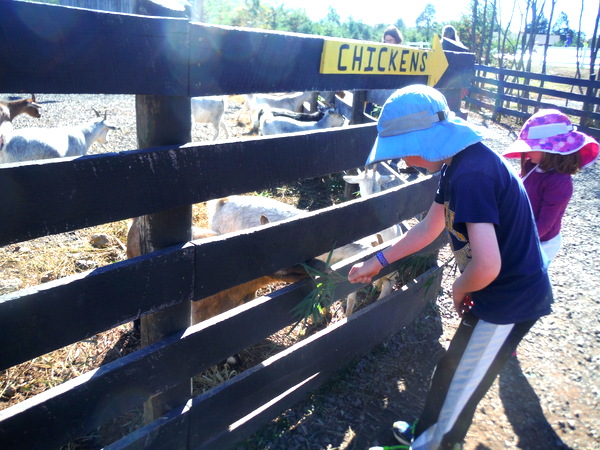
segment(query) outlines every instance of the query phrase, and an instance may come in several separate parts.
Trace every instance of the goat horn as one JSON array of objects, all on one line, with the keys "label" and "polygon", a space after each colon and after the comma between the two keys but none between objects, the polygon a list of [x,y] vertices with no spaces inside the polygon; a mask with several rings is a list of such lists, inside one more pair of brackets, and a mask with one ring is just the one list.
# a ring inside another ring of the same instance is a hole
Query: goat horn
[{"label": "goat horn", "polygon": [[92,106],[92,109],[95,113],[97,117],[100,117],[100,113],[94,108]]}]

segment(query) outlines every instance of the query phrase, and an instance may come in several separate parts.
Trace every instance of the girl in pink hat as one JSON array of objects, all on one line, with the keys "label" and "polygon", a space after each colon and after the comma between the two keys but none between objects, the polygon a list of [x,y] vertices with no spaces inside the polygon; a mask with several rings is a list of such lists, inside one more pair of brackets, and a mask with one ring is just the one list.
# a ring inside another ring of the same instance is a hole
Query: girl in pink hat
[{"label": "girl in pink hat", "polygon": [[555,109],[544,109],[537,112],[526,121],[517,140],[506,151],[504,156],[508,158],[521,158],[521,177],[531,203],[542,248],[550,262],[561,248],[561,221],[573,193],[573,184],[572,175],[591,164],[598,158],[599,145],[597,141],[587,135],[576,130],[566,115]]}]

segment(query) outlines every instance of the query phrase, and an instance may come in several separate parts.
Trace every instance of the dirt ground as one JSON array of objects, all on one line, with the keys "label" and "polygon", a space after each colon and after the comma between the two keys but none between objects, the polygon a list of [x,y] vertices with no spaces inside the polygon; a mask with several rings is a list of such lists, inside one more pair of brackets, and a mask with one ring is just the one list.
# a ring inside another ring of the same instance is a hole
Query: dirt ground
[{"label": "dirt ground", "polygon": [[[555,297],[554,313],[538,322],[519,348],[517,357],[510,362],[479,407],[465,444],[465,450],[504,449],[551,449],[558,448],[591,449],[600,448],[600,379],[597,375],[600,363],[599,285],[600,279],[594,255],[598,253],[600,239],[596,226],[600,209],[598,182],[600,165],[596,164],[575,177],[575,193],[564,220],[564,240],[562,249],[550,268]],[[417,417],[424,400],[428,382],[436,361],[444,351],[458,322],[450,304],[448,293],[453,276],[452,269],[448,267],[437,303],[428,307],[421,317],[388,342],[379,346],[306,400],[281,415],[238,447],[247,449],[365,449],[373,445],[395,445],[390,426],[395,419],[411,420]],[[55,239],[44,238],[0,248],[0,295],[67,274],[71,270],[79,271],[124,258],[123,249],[117,245],[107,250],[103,261],[94,260],[101,252],[90,247],[88,241],[93,230],[80,230]],[[76,101],[65,96],[41,95],[37,97],[44,107],[42,119],[16,118],[15,125],[47,126],[80,122],[94,116],[91,107],[107,113],[119,126],[105,145],[94,144],[90,153],[136,149],[134,101],[132,96],[78,96]],[[499,152],[515,138],[513,128],[496,124],[477,114],[469,113],[469,120],[486,127],[491,132],[487,144]],[[18,383],[6,382],[10,373],[0,373],[0,410],[6,407],[22,395]],[[61,248],[70,247],[60,261],[40,264],[31,256],[61,238]],[[233,137],[246,135],[248,127],[239,127],[235,119],[240,106],[234,100],[229,107],[226,121]],[[210,126],[194,124],[193,140],[209,140],[213,132]],[[124,242],[127,220],[106,231]],[[441,259],[449,259],[448,249],[442,252]],[[94,350],[100,355],[99,339]]]}]

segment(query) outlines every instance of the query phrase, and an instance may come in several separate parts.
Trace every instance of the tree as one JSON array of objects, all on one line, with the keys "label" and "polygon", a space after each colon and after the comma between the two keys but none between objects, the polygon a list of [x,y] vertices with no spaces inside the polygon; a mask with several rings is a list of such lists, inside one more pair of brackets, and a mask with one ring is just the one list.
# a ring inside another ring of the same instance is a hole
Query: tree
[{"label": "tree", "polygon": [[556,35],[562,35],[566,33],[571,30],[569,24],[569,19],[567,14],[563,11],[559,13],[556,21],[552,27],[552,33]]},{"label": "tree", "polygon": [[436,13],[435,8],[433,4],[429,3],[426,6],[424,10],[418,17],[416,20],[416,24],[417,28],[424,30],[426,40],[428,41],[431,39],[434,26],[436,25],[435,17]]},{"label": "tree", "polygon": [[542,11],[537,18],[535,24],[531,22],[527,24],[525,29],[526,33],[541,34],[546,34],[549,28],[549,21],[545,17]]}]

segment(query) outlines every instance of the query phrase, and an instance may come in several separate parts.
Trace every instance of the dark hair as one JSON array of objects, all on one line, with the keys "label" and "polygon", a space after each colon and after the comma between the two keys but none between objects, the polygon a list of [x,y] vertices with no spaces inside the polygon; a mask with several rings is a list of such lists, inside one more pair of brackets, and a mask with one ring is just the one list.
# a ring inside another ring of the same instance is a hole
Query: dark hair
[{"label": "dark hair", "polygon": [[383,42],[385,42],[385,36],[388,35],[392,36],[395,39],[397,44],[401,44],[403,41],[403,37],[400,31],[396,26],[390,25],[385,30],[383,34],[382,41]]},{"label": "dark hair", "polygon": [[[564,155],[560,154],[544,152],[540,163],[539,168],[545,172],[552,170],[558,173],[569,174],[573,175],[580,171],[581,157],[580,150],[573,153]],[[523,172],[524,165],[526,160],[526,153],[521,153],[521,167]]]},{"label": "dark hair", "polygon": [[459,41],[457,33],[455,28],[451,25],[445,25],[442,32],[442,37],[444,38],[453,39],[451,40]]}]

